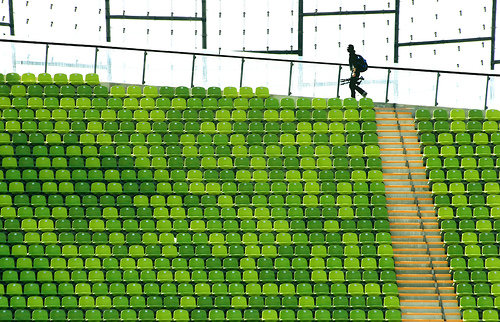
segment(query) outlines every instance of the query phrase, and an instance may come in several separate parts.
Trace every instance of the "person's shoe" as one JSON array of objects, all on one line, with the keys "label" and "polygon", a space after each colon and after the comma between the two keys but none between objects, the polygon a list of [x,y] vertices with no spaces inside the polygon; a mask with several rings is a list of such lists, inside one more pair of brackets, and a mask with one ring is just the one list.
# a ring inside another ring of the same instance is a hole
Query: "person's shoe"
[{"label": "person's shoe", "polygon": [[367,92],[365,92],[362,94],[363,98],[366,98],[367,96]]}]

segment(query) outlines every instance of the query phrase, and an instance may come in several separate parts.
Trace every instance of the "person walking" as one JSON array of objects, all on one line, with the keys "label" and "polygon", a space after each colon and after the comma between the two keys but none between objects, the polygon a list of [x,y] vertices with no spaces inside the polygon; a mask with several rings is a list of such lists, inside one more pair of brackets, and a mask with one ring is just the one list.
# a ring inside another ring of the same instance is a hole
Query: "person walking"
[{"label": "person walking", "polygon": [[362,89],[359,85],[361,81],[360,76],[361,72],[367,71],[367,66],[366,62],[362,56],[356,54],[353,44],[348,44],[347,50],[349,53],[349,65],[351,72],[351,77],[349,81],[349,85],[351,92],[351,97],[355,99],[356,91],[360,93],[363,97],[367,97],[367,92]]}]

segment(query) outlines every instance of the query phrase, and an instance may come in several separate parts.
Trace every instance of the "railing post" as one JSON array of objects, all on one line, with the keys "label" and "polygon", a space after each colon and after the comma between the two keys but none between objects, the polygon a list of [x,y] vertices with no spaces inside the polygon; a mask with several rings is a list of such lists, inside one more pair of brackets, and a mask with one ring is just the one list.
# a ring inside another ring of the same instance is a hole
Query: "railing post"
[{"label": "railing post", "polygon": [[484,110],[487,110],[488,108],[487,104],[488,102],[488,90],[489,88],[490,76],[487,76],[486,80],[485,97]]},{"label": "railing post", "polygon": [[388,103],[389,101],[388,96],[388,92],[389,88],[390,80],[391,69],[388,69],[387,72],[386,90],[385,101],[385,103]]},{"label": "railing post", "polygon": [[47,73],[48,58],[48,54],[49,46],[50,45],[46,44],[45,59],[44,72]]},{"label": "railing post", "polygon": [[339,65],[338,79],[337,84],[337,98],[340,98],[340,87],[341,75],[342,65]]},{"label": "railing post", "polygon": [[192,63],[191,78],[191,87],[194,87],[194,81],[195,65],[196,55],[193,55],[192,59]]},{"label": "railing post", "polygon": [[440,74],[441,73],[437,72],[436,84],[435,97],[435,106],[438,106],[438,94],[439,82]]},{"label": "railing post", "polygon": [[294,66],[293,62],[290,62],[289,77],[288,96],[292,95],[291,94],[291,90],[292,78],[293,64]]},{"label": "railing post", "polygon": [[243,78],[244,66],[245,58],[242,58],[241,61],[240,77],[240,87],[242,87],[243,82]]},{"label": "railing post", "polygon": [[95,47],[95,51],[94,64],[94,73],[97,73],[97,67],[98,55],[98,51],[99,51],[98,47]]},{"label": "railing post", "polygon": [[145,83],[146,64],[147,51],[144,51],[143,65],[142,78],[142,85],[146,84]]}]

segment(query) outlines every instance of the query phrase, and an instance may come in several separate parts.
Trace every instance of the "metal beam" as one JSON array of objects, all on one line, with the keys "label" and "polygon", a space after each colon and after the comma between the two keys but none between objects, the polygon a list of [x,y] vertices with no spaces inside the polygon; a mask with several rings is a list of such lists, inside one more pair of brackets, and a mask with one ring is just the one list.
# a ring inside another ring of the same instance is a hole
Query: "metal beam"
[{"label": "metal beam", "polygon": [[207,9],[206,0],[202,0],[202,49],[207,49]]},{"label": "metal beam", "polygon": [[144,51],[143,56],[143,62],[142,79],[142,85],[146,84],[145,83],[146,68],[147,52],[148,51]]},{"label": "metal beam", "polygon": [[240,77],[240,82],[239,86],[242,87],[243,85],[243,78],[244,68],[245,58],[241,58],[241,62]]},{"label": "metal beam", "polygon": [[9,0],[9,21],[10,31],[10,35],[13,36],[15,35],[14,22],[14,13],[13,4],[13,0]]},{"label": "metal beam", "polygon": [[303,7],[304,7],[303,0],[298,0],[298,51],[297,49],[298,53],[299,56],[303,56],[303,29],[304,16]]},{"label": "metal beam", "polygon": [[399,46],[409,46],[428,45],[441,44],[462,43],[469,42],[486,41],[490,41],[492,37],[478,37],[474,38],[453,39],[443,40],[425,41],[419,42],[415,42],[399,43]]},{"label": "metal beam", "polygon": [[293,67],[294,63],[292,62],[290,62],[289,75],[288,93],[288,96],[292,95],[291,94],[292,78]]},{"label": "metal beam", "polygon": [[394,63],[398,63],[399,61],[399,29],[400,9],[400,0],[396,0],[395,3],[395,22],[394,43]]},{"label": "metal beam", "polygon": [[106,29],[106,41],[109,42],[111,41],[111,36],[110,31],[111,33],[110,20],[110,0],[105,0],[105,11]]},{"label": "metal beam", "polygon": [[330,16],[349,15],[356,15],[377,14],[392,14],[396,13],[396,10],[372,10],[370,11],[345,11],[325,12],[315,12],[303,13],[303,16]]},{"label": "metal beam", "polygon": [[495,55],[496,35],[496,24],[497,4],[497,0],[492,0],[492,15],[491,36],[491,61],[490,59],[491,66],[491,70],[494,70],[495,64]]},{"label": "metal beam", "polygon": [[438,106],[438,98],[439,82],[440,76],[441,76],[439,72],[437,72],[436,82],[435,97],[435,106]]},{"label": "metal beam", "polygon": [[487,110],[488,108],[488,93],[490,80],[490,76],[487,76],[486,80],[485,97],[484,110]]},{"label": "metal beam", "polygon": [[389,102],[389,97],[388,99],[389,94],[388,91],[389,93],[390,79],[391,69],[388,69],[387,72],[386,88],[385,103],[387,103]]},{"label": "metal beam", "polygon": [[99,50],[97,46],[95,49],[94,65],[94,73],[98,72],[97,71],[98,56],[98,52]]},{"label": "metal beam", "polygon": [[171,21],[203,21],[203,17],[198,17],[176,16],[146,16],[124,15],[110,15],[109,18],[112,19],[134,20],[150,20]]}]

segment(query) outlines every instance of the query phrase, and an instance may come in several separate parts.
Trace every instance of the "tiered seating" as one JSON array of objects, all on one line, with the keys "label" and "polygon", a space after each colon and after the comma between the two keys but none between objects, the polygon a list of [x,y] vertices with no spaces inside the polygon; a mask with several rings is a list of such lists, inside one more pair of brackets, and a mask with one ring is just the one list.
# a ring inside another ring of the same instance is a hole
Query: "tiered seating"
[{"label": "tiered seating", "polygon": [[87,319],[160,320],[332,320],[397,320],[401,319],[375,122],[373,104],[370,99],[355,100],[291,98],[270,98],[267,88],[212,88],[113,86],[109,88],[88,81],[80,84],[43,80],[44,74],[31,84],[14,81],[7,75],[1,121],[0,142],[1,179],[0,184],[0,217],[3,229],[0,235],[0,318],[71,320]]},{"label": "tiered seating", "polygon": [[499,320],[498,309],[500,305],[500,259],[498,245],[500,238],[500,192],[497,169],[500,162],[500,133],[498,132],[499,110],[488,110],[484,113],[480,110],[451,110],[437,109],[433,111],[422,109],[416,111],[416,118],[428,175],[453,277],[465,321],[495,321]]}]

